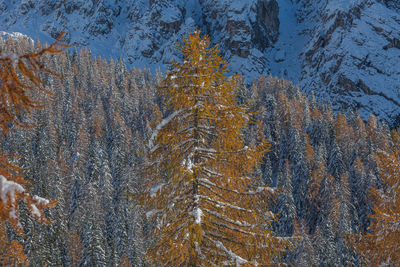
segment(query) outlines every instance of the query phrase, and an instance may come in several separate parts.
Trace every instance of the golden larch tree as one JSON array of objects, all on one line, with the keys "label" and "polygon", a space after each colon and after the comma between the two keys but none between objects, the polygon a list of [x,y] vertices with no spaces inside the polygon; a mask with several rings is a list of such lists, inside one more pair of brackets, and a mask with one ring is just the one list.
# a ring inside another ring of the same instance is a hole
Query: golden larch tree
[{"label": "golden larch tree", "polygon": [[154,222],[154,241],[147,254],[150,260],[164,266],[262,266],[271,264],[279,254],[282,241],[277,237],[272,236],[270,221],[275,217],[268,209],[268,203],[273,195],[273,189],[262,186],[258,178],[253,173],[270,146],[263,140],[257,140],[252,143],[246,141],[243,131],[249,124],[258,125],[252,118],[245,106],[239,106],[235,97],[239,87],[240,76],[226,77],[227,64],[219,54],[218,47],[210,45],[208,36],[201,37],[200,32],[196,31],[185,39],[178,46],[183,58],[182,62],[173,62],[168,73],[157,90],[170,110],[170,114],[160,121],[149,141],[151,160],[150,168],[146,170],[150,175],[148,188],[142,198],[148,210],[146,216]]},{"label": "golden larch tree", "polygon": [[[9,127],[13,124],[22,127],[28,127],[21,122],[21,117],[29,113],[34,109],[41,108],[41,104],[32,99],[32,95],[37,91],[43,91],[49,93],[45,90],[44,83],[40,78],[39,73],[47,73],[51,75],[57,75],[44,66],[43,59],[46,55],[61,53],[65,45],[61,43],[64,33],[61,33],[58,39],[52,44],[36,52],[27,53],[22,55],[15,53],[6,53],[0,50],[0,127],[5,135],[9,132]],[[10,163],[10,159],[16,157],[0,153],[0,266],[27,266],[28,260],[22,249],[22,246],[15,241],[10,242],[5,232],[6,228],[6,221],[8,221],[18,233],[22,233],[22,227],[19,221],[18,207],[20,202],[24,202],[30,211],[32,216],[41,222],[48,222],[44,216],[44,208],[55,205],[55,201],[51,201],[37,196],[31,196],[25,186],[29,184],[21,173],[23,170],[14,164]]]},{"label": "golden larch tree", "polygon": [[367,232],[362,235],[353,236],[352,240],[368,265],[373,266],[396,266],[400,265],[400,144],[397,139],[398,133],[394,131],[392,135],[395,146],[392,153],[380,152],[377,155],[377,161],[379,165],[381,177],[380,186],[373,187],[370,192],[370,198],[374,203],[373,214],[369,216],[371,219],[371,223]]}]

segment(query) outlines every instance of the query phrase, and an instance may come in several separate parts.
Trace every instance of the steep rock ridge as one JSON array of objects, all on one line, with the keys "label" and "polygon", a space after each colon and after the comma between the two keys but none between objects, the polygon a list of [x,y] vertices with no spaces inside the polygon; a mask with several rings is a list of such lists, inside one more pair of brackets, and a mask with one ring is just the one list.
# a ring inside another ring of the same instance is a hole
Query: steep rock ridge
[{"label": "steep rock ridge", "polygon": [[79,46],[89,46],[95,54],[100,54],[104,56],[122,56],[129,64],[140,67],[147,67],[153,69],[161,68],[176,57],[175,42],[188,33],[200,28],[211,36],[213,42],[221,44],[221,48],[225,53],[226,59],[238,62],[232,65],[232,72],[242,71],[247,78],[255,78],[265,69],[267,62],[264,50],[277,40],[279,25],[278,14],[279,8],[276,0],[253,0],[249,1],[227,0],[212,1],[208,0],[130,0],[126,1],[108,0],[24,0],[19,2],[0,0],[0,27],[7,31],[17,31],[49,41],[50,37],[55,38],[63,28],[68,32],[67,39],[70,43]]},{"label": "steep rock ridge", "polygon": [[277,17],[279,9],[276,0],[263,0],[241,1],[227,0],[223,1],[199,0],[181,1],[177,0],[173,1],[151,1],[146,12],[135,12],[130,16],[133,28],[129,30],[123,48],[126,52],[129,62],[135,65],[148,65],[159,66],[160,62],[164,64],[169,62],[176,57],[174,43],[182,36],[199,28],[210,35],[213,42],[219,44],[227,60],[231,62],[232,72],[243,72],[248,79],[257,77],[265,69],[267,60],[264,50],[278,39],[279,21]]},{"label": "steep rock ridge", "polygon": [[67,31],[66,40],[73,44],[84,46],[91,44],[95,47],[95,40],[100,39],[98,44],[101,46],[104,40],[116,37],[113,33],[116,21],[114,20],[121,12],[121,6],[113,4],[116,1],[74,0],[65,1],[61,0],[26,0],[16,1],[0,0],[0,24],[2,29],[9,31],[18,31],[36,38],[49,41],[56,37],[63,29]]},{"label": "steep rock ridge", "polygon": [[319,19],[314,20],[314,25],[309,30],[309,36],[310,40],[304,48],[302,56],[302,73],[299,82],[304,91],[315,91],[316,95],[329,100],[336,104],[335,108],[339,109],[343,106],[357,108],[365,118],[371,112],[386,118],[392,123],[400,113],[400,51],[399,47],[400,29],[400,14],[395,2],[388,1],[356,0],[336,1],[330,0],[328,1],[319,1],[319,8],[315,9],[315,5],[307,4],[308,1],[303,1],[301,15],[310,14],[310,8]]},{"label": "steep rock ridge", "polygon": [[182,35],[197,28],[197,22],[192,18],[191,14],[187,16],[187,12],[184,1],[174,0],[162,0],[160,1],[150,1],[146,4],[133,6],[128,15],[130,25],[121,45],[123,51],[129,63],[134,65],[143,67],[145,66],[152,67],[167,63],[174,59],[175,55],[174,44],[178,39]]},{"label": "steep rock ridge", "polygon": [[387,6],[387,7],[399,10],[400,8],[400,2],[396,0],[379,0],[379,2],[381,2]]},{"label": "steep rock ridge", "polygon": [[265,53],[267,48],[272,47],[278,38],[279,24],[278,13],[279,15],[279,6],[275,0],[239,1],[225,1],[201,0],[202,11],[205,31],[211,35],[213,42],[217,43],[224,52],[227,59],[234,71],[241,71],[249,80],[256,77],[265,70],[268,65],[268,54]]}]

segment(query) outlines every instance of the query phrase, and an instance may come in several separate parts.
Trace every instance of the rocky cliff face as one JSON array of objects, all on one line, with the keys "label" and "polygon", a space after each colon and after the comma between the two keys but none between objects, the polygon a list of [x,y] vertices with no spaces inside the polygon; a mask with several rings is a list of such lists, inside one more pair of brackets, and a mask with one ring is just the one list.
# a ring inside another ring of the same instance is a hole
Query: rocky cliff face
[{"label": "rocky cliff face", "polygon": [[279,7],[276,0],[252,0],[248,1],[226,0],[130,0],[126,1],[108,0],[34,0],[14,1],[0,0],[0,30],[11,31],[18,31],[31,36],[49,40],[56,37],[63,28],[68,32],[67,41],[78,46],[89,46],[93,52],[105,56],[122,56],[130,65],[154,69],[161,67],[175,58],[175,42],[188,33],[198,29],[209,34],[213,42],[219,44],[224,52],[227,59],[236,62],[232,68],[233,72],[242,71],[250,78],[254,78],[264,71],[268,60],[264,54],[265,50],[273,45],[278,39],[279,23],[278,15]]},{"label": "rocky cliff face", "polygon": [[400,27],[400,17],[399,2],[391,1],[320,1],[319,9],[315,11],[315,5],[307,4],[308,1],[303,1],[300,19],[305,19],[306,14],[313,14],[316,18],[314,24],[309,30],[309,43],[303,48],[302,63],[302,73],[299,81],[302,88],[306,91],[314,90],[321,97],[331,99],[337,109],[350,106],[357,108],[365,117],[371,112],[381,115],[392,121],[400,114],[400,51],[399,47]]},{"label": "rocky cliff face", "polygon": [[32,37],[51,41],[63,28],[68,32],[67,41],[81,47],[89,46],[95,54],[116,57],[120,56],[133,66],[165,70],[165,64],[176,58],[175,42],[188,33],[198,29],[209,34],[213,42],[219,45],[233,72],[242,72],[248,82],[262,74],[271,74],[291,79],[307,92],[314,91],[316,95],[333,101],[336,109],[346,106],[358,108],[365,117],[371,112],[393,121],[400,113],[400,5],[398,0],[210,0],[71,0],[24,0],[18,1],[0,0],[0,30],[21,32]]}]

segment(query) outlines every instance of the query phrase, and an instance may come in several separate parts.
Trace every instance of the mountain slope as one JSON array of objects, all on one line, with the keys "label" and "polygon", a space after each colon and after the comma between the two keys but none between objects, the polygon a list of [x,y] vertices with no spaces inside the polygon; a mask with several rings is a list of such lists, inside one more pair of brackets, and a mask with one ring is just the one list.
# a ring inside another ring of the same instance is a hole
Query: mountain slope
[{"label": "mountain slope", "polygon": [[[335,108],[352,106],[359,109],[361,114],[365,117],[371,112],[385,117],[390,120],[394,120],[400,113],[399,109],[400,103],[400,14],[399,9],[389,3],[385,5],[377,1],[368,1],[354,0],[352,1],[329,1],[320,7],[314,14],[318,19],[314,27],[310,29],[310,40],[303,49],[302,62],[302,75],[299,82],[302,88],[306,91],[315,90],[317,95],[325,99],[329,99],[335,104]],[[314,10],[315,5],[304,5],[303,13],[307,14],[307,10]]]},{"label": "mountain slope", "polygon": [[306,92],[314,91],[317,96],[335,103],[334,109],[353,107],[359,109],[364,118],[372,112],[392,122],[399,116],[400,98],[400,4],[393,0],[247,0],[130,0],[126,1],[108,0],[69,0],[28,0],[18,1],[0,0],[0,31],[17,31],[32,37],[48,41],[64,29],[68,32],[67,41],[80,47],[89,47],[94,53],[107,57],[121,57],[133,66],[165,70],[165,65],[176,58],[175,42],[188,33],[198,28],[209,34],[213,42],[219,45],[231,67],[231,72],[242,72],[248,83],[261,74],[270,74],[291,79]]}]

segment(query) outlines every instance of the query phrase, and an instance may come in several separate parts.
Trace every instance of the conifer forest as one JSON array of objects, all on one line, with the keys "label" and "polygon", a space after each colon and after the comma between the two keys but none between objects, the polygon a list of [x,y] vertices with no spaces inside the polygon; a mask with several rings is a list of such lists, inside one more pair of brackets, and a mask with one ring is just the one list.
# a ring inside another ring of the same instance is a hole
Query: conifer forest
[{"label": "conifer forest", "polygon": [[229,63],[206,34],[195,31],[176,43],[179,59],[171,62],[165,72],[127,66],[123,59],[103,58],[86,49],[77,49],[63,43],[63,33],[51,44],[8,38],[0,40],[0,266],[122,266],[400,266],[400,131],[372,113],[365,118],[352,108],[336,110],[334,104],[299,90],[298,86],[283,78],[261,75],[249,84],[238,74],[228,75]]}]

